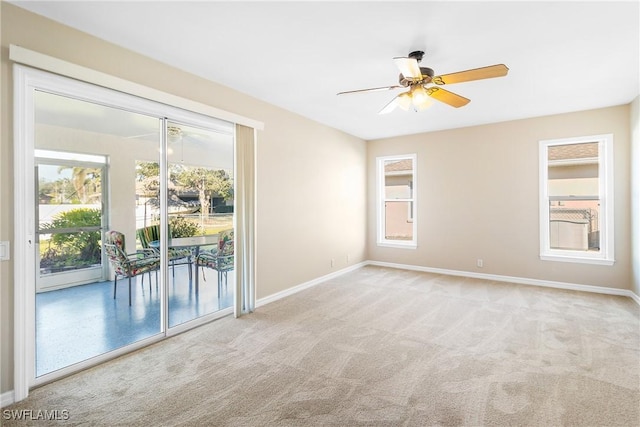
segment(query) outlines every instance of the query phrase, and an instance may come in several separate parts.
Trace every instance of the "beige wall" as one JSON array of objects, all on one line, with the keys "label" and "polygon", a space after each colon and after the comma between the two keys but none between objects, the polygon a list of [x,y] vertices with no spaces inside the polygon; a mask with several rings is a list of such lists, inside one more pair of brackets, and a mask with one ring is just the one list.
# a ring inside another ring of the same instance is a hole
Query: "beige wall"
[{"label": "beige wall", "polygon": [[[258,132],[257,163],[257,297],[262,298],[345,267],[366,260],[366,220],[366,146],[364,141],[327,127],[225,87],[191,75],[32,14],[5,2],[0,2],[2,55],[1,72],[0,209],[0,240],[13,240],[13,169],[11,64],[8,59],[8,45],[14,44],[173,94],[261,121],[265,124],[265,130]],[[11,262],[0,262],[0,298],[2,310],[0,314],[0,392],[11,390],[13,382],[13,268]],[[331,268],[331,259],[336,260]]]},{"label": "beige wall", "polygon": [[[417,153],[417,175],[420,179],[417,198],[418,248],[414,250],[376,246],[375,189],[372,184],[368,189],[368,255],[371,260],[445,269],[618,288],[630,289],[630,206],[629,201],[630,109],[629,105],[602,109],[372,141],[368,143],[368,182],[375,183],[375,158],[381,156]],[[615,161],[615,266],[604,266],[544,261],[539,260],[538,185],[538,140],[584,136],[614,133]],[[484,268],[476,267],[476,259],[484,259]]]},{"label": "beige wall", "polygon": [[636,295],[640,296],[640,95],[632,103],[630,109],[631,135],[631,144],[632,146],[630,159],[631,167],[631,193],[632,207],[631,211],[632,223],[631,237],[632,241],[632,290]]}]

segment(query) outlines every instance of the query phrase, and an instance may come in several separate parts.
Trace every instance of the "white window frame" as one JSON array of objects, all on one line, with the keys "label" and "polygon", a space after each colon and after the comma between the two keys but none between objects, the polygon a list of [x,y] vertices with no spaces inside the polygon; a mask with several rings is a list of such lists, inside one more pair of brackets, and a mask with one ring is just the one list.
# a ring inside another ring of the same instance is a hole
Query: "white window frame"
[{"label": "white window frame", "polygon": [[[407,154],[403,155],[385,156],[376,158],[376,165],[377,209],[377,245],[382,246],[400,248],[413,249],[417,248],[417,191],[418,187],[417,180],[417,154]],[[411,198],[403,199],[391,199],[387,200],[385,197],[385,171],[384,164],[388,161],[397,161],[400,160],[411,160],[412,164],[412,189]],[[408,202],[411,210],[407,216],[412,225],[412,240],[393,240],[385,238],[385,223],[386,216],[385,203],[388,201],[401,202]]]},{"label": "white window frame", "polygon": [[[539,141],[539,191],[540,195],[539,204],[540,232],[540,260],[607,265],[613,265],[615,261],[614,254],[614,183],[613,172],[614,168],[613,159],[613,134],[602,134],[589,136]],[[548,188],[548,147],[554,146],[598,142],[598,195],[600,203],[600,211],[598,217],[600,233],[600,250],[595,252],[555,249],[550,248],[550,227],[549,208],[550,198]]]}]

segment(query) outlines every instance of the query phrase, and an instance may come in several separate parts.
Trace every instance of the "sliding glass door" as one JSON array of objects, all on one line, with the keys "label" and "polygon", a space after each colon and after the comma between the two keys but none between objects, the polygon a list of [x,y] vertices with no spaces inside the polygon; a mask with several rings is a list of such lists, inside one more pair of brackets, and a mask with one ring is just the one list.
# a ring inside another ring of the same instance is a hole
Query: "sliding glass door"
[{"label": "sliding glass door", "polygon": [[[167,124],[167,169],[168,185],[166,198],[169,230],[168,251],[169,264],[168,287],[168,320],[171,327],[202,317],[233,305],[233,286],[228,286],[229,274],[233,275],[233,269],[224,271],[219,264],[221,245],[220,240],[221,232],[233,236],[233,136],[228,133],[214,131],[170,120]],[[176,273],[186,268],[189,272],[181,274]]]},{"label": "sliding glass door", "polygon": [[[105,245],[108,232],[120,232],[124,239],[120,248],[123,256],[141,264],[146,255],[139,247],[136,237],[139,208],[135,195],[137,189],[146,183],[136,180],[136,160],[159,163],[161,120],[151,116],[43,91],[36,91],[34,96],[35,118],[35,135],[36,231],[38,238],[35,248],[35,369],[37,378],[161,333],[159,288],[158,283],[160,262],[141,275],[123,263],[117,264],[109,257]],[[157,172],[150,180],[159,181]]]},{"label": "sliding glass door", "polygon": [[[162,212],[157,201],[160,196],[159,190],[137,194],[136,198],[145,206],[144,224],[145,246],[166,251],[168,263],[167,284],[168,314],[168,327],[174,327],[233,306],[234,291],[233,244],[234,211],[233,158],[234,145],[233,134],[223,129],[210,129],[169,120],[166,124],[167,158],[166,178],[167,184],[165,202],[168,235],[165,243],[161,237],[160,219]],[[158,168],[157,164],[139,162],[138,167],[142,175],[153,172]],[[226,235],[227,241],[221,242]]]},{"label": "sliding glass door", "polygon": [[25,106],[25,135],[31,135],[19,149],[24,150],[27,168],[33,175],[17,178],[29,184],[22,203],[28,207],[31,229],[26,228],[22,235],[31,251],[26,257],[30,271],[23,285],[28,291],[24,307],[31,318],[23,325],[33,343],[30,385],[42,383],[149,343],[233,311],[235,286],[234,229],[234,127],[231,123],[67,79],[46,75],[55,84],[44,84],[30,91]]}]

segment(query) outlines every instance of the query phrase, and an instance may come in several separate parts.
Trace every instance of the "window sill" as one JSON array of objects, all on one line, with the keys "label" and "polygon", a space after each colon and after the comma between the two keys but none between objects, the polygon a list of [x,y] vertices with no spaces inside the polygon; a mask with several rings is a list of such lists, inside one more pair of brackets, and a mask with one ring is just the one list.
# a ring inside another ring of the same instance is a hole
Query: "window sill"
[{"label": "window sill", "polygon": [[382,247],[387,247],[405,249],[417,249],[417,244],[415,243],[401,243],[383,242],[379,242],[378,241],[377,246]]},{"label": "window sill", "polygon": [[563,262],[578,263],[598,265],[605,265],[610,266],[614,265],[615,261],[614,259],[602,258],[597,258],[574,256],[561,255],[549,254],[541,254],[540,259],[544,261],[552,261]]}]

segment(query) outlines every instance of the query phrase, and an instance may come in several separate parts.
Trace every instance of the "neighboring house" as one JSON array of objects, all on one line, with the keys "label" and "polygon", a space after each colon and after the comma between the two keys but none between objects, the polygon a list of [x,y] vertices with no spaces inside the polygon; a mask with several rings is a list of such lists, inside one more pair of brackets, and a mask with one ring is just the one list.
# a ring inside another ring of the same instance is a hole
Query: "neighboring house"
[{"label": "neighboring house", "polygon": [[556,199],[550,203],[550,242],[552,248],[561,249],[588,250],[598,250],[600,246],[599,241],[599,226],[598,163],[598,145],[594,143],[563,145],[549,148],[549,193]]},{"label": "neighboring house", "polygon": [[[410,202],[401,201],[395,202],[387,200],[385,216],[386,223],[384,228],[385,232],[385,238],[396,240],[411,240],[413,229],[412,225],[413,219],[412,214],[413,210]],[[409,198],[413,189],[413,180],[411,160],[406,159],[393,162],[387,162],[385,165],[385,193],[387,198],[392,199],[400,199]]]}]

